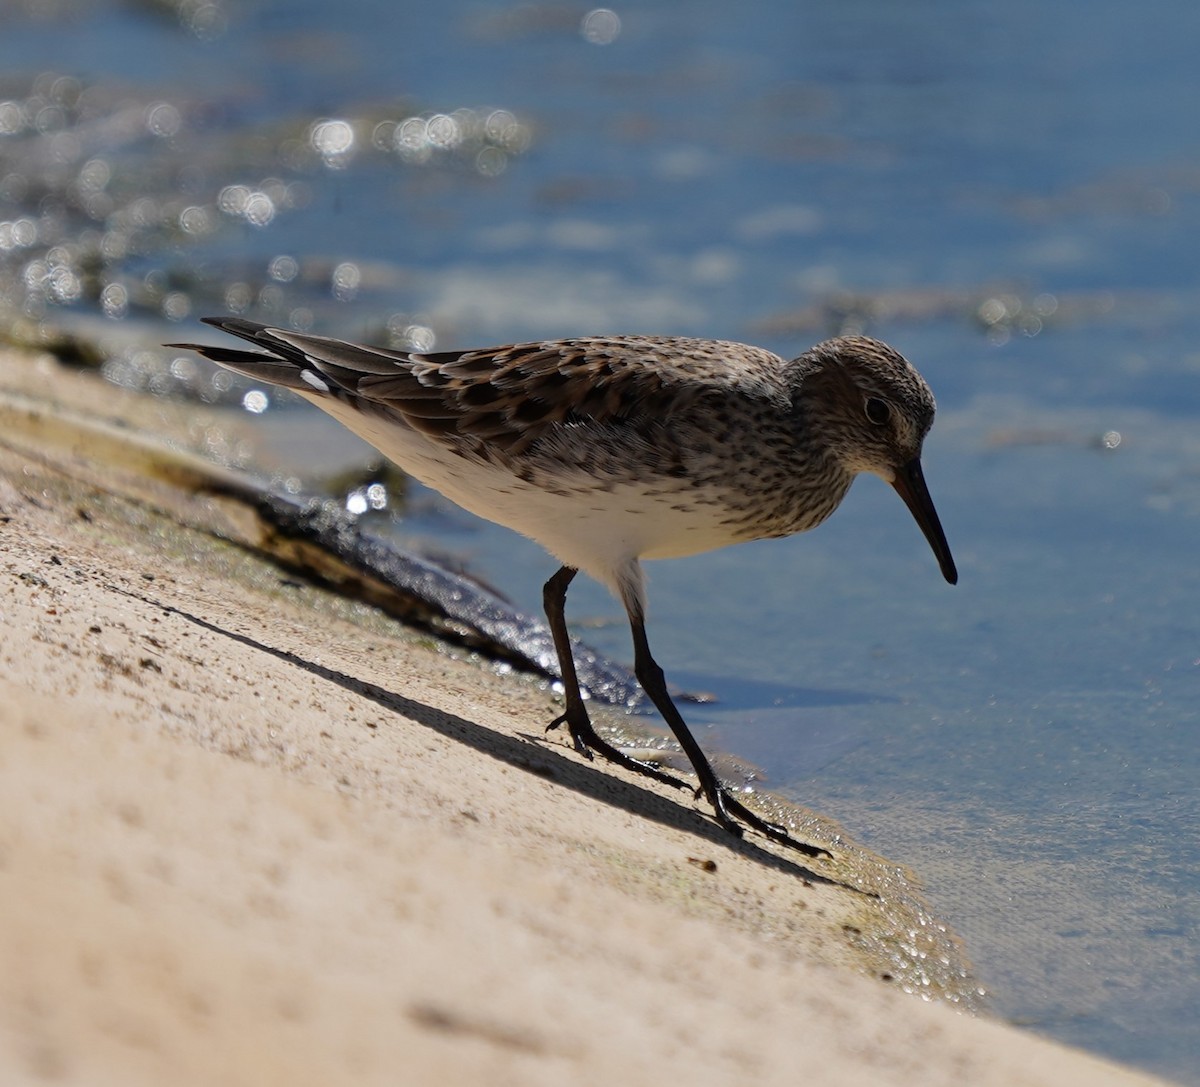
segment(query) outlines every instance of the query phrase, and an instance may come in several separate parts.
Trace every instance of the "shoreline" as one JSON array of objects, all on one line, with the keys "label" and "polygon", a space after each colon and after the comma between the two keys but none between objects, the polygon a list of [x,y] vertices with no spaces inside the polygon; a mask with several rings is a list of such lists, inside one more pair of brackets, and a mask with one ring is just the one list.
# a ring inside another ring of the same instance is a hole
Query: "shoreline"
[{"label": "shoreline", "polygon": [[[12,1081],[169,1082],[659,1082],[665,1073],[692,1082],[938,1083],[1127,1084],[1163,1082],[953,1008],[974,1005],[969,965],[956,937],[928,913],[906,871],[845,841],[836,825],[810,816],[814,844],[834,845],[834,862],[803,862],[753,835],[738,844],[686,796],[605,764],[588,765],[537,724],[551,718],[551,696],[534,682],[504,676],[195,528],[214,500],[93,460],[85,443],[7,432],[0,444],[0,883],[0,1067]],[[198,442],[203,410],[136,397],[49,361],[0,354],[0,385],[143,430]]]}]

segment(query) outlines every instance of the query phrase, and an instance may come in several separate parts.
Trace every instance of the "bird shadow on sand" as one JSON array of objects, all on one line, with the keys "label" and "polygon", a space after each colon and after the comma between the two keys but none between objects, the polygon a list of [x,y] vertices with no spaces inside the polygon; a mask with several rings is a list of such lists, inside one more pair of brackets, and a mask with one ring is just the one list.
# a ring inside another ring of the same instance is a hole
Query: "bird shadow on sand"
[{"label": "bird shadow on sand", "polygon": [[145,602],[210,632],[232,640],[301,669],[449,738],[523,771],[622,810],[686,832],[715,847],[730,849],[763,865],[814,883],[837,887],[875,898],[871,893],[819,873],[788,856],[775,853],[750,840],[737,839],[698,810],[585,762],[556,740],[524,732],[511,736],[410,698],[226,628],[181,609],[110,584],[108,589]]}]

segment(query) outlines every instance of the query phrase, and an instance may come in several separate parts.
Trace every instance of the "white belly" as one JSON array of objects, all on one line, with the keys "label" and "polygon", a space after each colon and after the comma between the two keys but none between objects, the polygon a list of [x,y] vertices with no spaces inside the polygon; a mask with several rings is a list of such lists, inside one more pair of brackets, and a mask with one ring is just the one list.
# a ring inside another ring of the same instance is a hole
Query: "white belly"
[{"label": "white belly", "polygon": [[728,526],[722,524],[720,503],[698,503],[686,480],[659,480],[642,483],[601,483],[578,472],[563,475],[558,494],[524,481],[501,467],[461,456],[425,436],[383,418],[362,413],[327,397],[316,395],[307,398],[347,426],[414,477],[476,515],[512,529],[537,541],[560,561],[581,570],[622,595],[620,578],[636,559],[678,557],[723,547],[739,539]]}]

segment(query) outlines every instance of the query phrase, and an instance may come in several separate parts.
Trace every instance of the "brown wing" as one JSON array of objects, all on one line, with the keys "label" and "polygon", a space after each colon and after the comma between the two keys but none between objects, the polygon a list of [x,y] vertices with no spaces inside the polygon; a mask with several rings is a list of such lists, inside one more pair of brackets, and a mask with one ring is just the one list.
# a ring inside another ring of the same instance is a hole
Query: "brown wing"
[{"label": "brown wing", "polygon": [[377,348],[271,328],[232,318],[208,322],[250,341],[271,354],[207,347],[195,347],[209,358],[254,377],[308,392],[327,392],[360,408],[395,412],[413,428],[441,441],[518,456],[547,434],[564,426],[663,423],[705,394],[734,386],[767,398],[785,395],[782,360],[769,352],[744,345],[682,338],[598,337],[527,343],[460,352],[414,353]]}]

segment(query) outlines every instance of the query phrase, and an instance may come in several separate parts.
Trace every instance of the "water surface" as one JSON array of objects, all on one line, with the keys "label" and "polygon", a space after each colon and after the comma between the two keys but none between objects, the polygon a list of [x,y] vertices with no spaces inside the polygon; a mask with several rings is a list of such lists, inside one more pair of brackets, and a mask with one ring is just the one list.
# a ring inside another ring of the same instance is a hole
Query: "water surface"
[{"label": "water surface", "polygon": [[[896,343],[927,376],[941,404],[925,465],[962,577],[949,588],[898,499],[875,479],[861,479],[831,522],[809,535],[651,566],[651,639],[671,679],[721,700],[689,712],[703,741],[755,760],[775,786],[843,821],[850,832],[922,872],[934,903],[964,936],[998,1011],[1045,1034],[1200,1084],[1200,723],[1200,573],[1200,293],[1194,252],[1200,217],[1200,150],[1195,137],[1199,10],[1181,0],[937,4],[641,3],[605,16],[571,4],[261,2],[146,6],[65,1],[5,8],[0,58],[0,305],[38,321],[101,331],[114,379],[237,401],[246,390],[213,383],[205,371],[144,355],[149,339],[192,337],[197,314],[228,312],[402,344],[448,347],[611,330],[746,338],[790,355],[828,334],[859,327]],[[532,611],[553,565],[536,547],[425,496],[396,531],[453,548]],[[577,582],[570,604],[590,640],[620,658],[630,654],[618,607],[600,589]],[[301,448],[330,432],[312,413],[272,405],[268,412]]]}]

